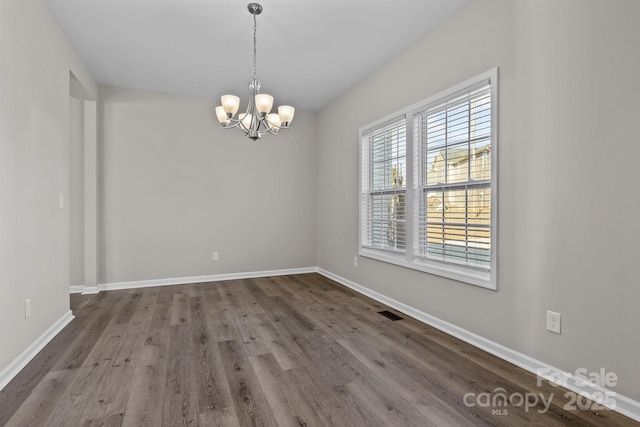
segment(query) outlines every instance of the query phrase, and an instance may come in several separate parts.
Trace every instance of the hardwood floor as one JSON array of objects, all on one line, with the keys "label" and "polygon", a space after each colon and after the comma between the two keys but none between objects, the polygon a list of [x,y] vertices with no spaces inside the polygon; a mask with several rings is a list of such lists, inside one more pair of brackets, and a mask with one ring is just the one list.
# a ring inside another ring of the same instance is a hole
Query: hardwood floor
[{"label": "hardwood floor", "polygon": [[[539,425],[608,426],[639,425],[633,421],[609,410],[589,411],[564,410],[565,390],[545,384],[538,388],[534,375],[397,312],[405,319],[393,321],[377,313],[389,308],[317,274],[298,275],[107,292],[88,296],[72,295],[72,307],[76,318],[0,393],[0,425],[17,426],[347,426],[440,426]],[[494,397],[501,387],[507,396],[554,397],[547,412],[542,401],[527,409],[518,398],[510,406],[488,406],[479,395]]]}]

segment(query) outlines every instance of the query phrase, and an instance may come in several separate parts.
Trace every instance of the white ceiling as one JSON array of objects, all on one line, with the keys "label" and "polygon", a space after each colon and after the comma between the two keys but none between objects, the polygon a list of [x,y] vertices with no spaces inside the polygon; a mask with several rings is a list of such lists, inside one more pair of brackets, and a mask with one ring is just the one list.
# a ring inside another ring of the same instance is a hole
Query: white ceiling
[{"label": "white ceiling", "polygon": [[[253,18],[247,9],[248,0],[44,0],[56,20],[98,81],[108,85],[218,99],[221,94],[232,93],[246,100],[251,73],[252,61]],[[276,105],[289,104],[303,110],[317,111],[441,23],[471,0],[258,0],[265,9],[257,18],[257,73],[264,92],[274,96]]]}]

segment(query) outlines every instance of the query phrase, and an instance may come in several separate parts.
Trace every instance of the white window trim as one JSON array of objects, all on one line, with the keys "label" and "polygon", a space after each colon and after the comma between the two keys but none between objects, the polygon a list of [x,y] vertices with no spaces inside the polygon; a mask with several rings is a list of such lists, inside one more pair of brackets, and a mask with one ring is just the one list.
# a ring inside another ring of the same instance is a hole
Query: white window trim
[{"label": "white window trim", "polygon": [[[448,278],[493,290],[498,290],[497,275],[498,241],[498,114],[498,68],[496,67],[400,111],[396,112],[359,129],[359,178],[358,239],[359,255],[365,257]],[[406,249],[405,253],[396,253],[368,248],[362,246],[362,195],[363,191],[362,174],[363,138],[374,129],[379,127],[390,121],[403,117],[406,119],[407,145],[407,175],[406,212],[413,216],[415,199],[414,168],[408,165],[414,165],[414,154],[415,146],[413,132],[413,117],[415,113],[422,111],[430,105],[440,102],[484,81],[489,81],[491,88],[491,157],[491,258],[489,271],[478,270],[468,267],[428,260],[415,259],[412,253],[415,223],[415,217],[407,218],[406,229],[407,234]]]}]

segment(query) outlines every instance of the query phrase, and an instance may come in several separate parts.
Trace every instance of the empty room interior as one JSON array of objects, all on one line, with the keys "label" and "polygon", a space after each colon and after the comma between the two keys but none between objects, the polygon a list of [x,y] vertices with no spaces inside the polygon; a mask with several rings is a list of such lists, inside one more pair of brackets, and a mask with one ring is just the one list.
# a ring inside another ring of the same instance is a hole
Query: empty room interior
[{"label": "empty room interior", "polygon": [[0,0],[0,426],[37,426],[315,426],[463,426],[519,425],[640,426],[640,289],[636,264],[640,259],[640,212],[638,123],[640,116],[640,2],[633,0],[400,0],[396,1],[174,0]]}]

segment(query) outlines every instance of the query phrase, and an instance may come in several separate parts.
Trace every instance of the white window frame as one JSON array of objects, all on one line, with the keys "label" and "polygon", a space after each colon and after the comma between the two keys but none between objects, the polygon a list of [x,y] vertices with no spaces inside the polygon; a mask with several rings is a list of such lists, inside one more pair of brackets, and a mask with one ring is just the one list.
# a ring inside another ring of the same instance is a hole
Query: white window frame
[{"label": "white window frame", "polygon": [[[498,76],[498,67],[488,71],[452,87],[411,106],[360,128],[359,133],[359,194],[359,255],[365,257],[441,276],[493,290],[497,290],[498,221]],[[468,92],[483,83],[490,83],[491,103],[491,172],[490,265],[488,270],[418,257],[414,256],[414,249],[417,245],[419,215],[418,211],[420,187],[416,181],[419,180],[419,167],[417,159],[420,142],[414,139],[414,117],[434,106]],[[389,123],[403,118],[406,122],[406,225],[406,251],[390,251],[363,245],[363,238],[366,232],[366,199],[369,195],[368,182],[368,171],[365,156],[367,152],[365,145],[369,135],[382,128]]]}]

